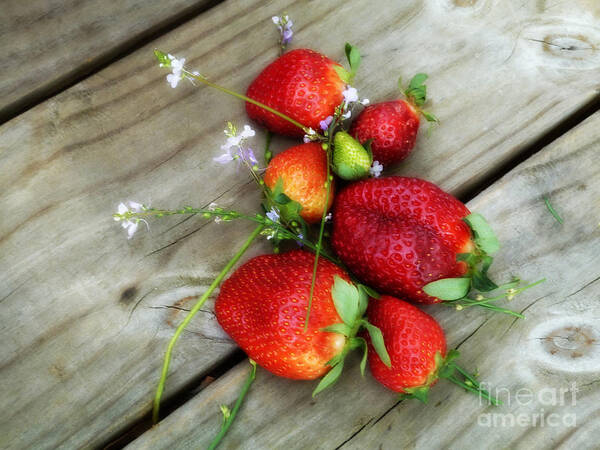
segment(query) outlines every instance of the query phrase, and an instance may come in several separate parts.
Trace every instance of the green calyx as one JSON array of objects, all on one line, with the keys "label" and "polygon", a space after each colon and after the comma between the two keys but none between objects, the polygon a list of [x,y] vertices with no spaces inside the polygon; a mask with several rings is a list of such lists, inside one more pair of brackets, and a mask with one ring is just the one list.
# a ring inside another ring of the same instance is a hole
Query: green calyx
[{"label": "green calyx", "polygon": [[362,327],[369,333],[373,347],[380,358],[387,366],[391,367],[391,361],[384,344],[383,336],[379,328],[369,323],[364,316],[368,305],[368,299],[371,293],[377,294],[369,288],[359,284],[355,285],[346,281],[339,276],[335,276],[332,288],[332,297],[336,310],[343,322],[324,327],[321,331],[341,334],[346,337],[346,343],[342,351],[326,363],[333,368],[321,379],[313,393],[313,397],[323,390],[332,385],[338,380],[342,372],[345,358],[350,351],[360,348],[364,351],[360,366],[361,373],[364,377],[368,352],[368,346],[365,339],[356,335]]},{"label": "green calyx", "polygon": [[502,402],[492,396],[489,392],[482,388],[474,375],[469,373],[457,365],[455,361],[460,355],[457,350],[451,349],[444,358],[439,351],[434,355],[435,361],[435,368],[429,375],[423,385],[404,389],[404,393],[400,394],[402,398],[414,398],[424,403],[427,403],[429,390],[432,385],[439,379],[446,379],[458,385],[468,391],[488,400],[489,404],[498,405]]},{"label": "green calyx", "polygon": [[349,71],[341,66],[335,65],[334,69],[342,81],[343,81],[347,84],[351,84],[353,81],[356,74],[361,63],[361,56],[358,48],[354,46],[349,43],[345,43],[345,52],[348,62],[350,69]]},{"label": "green calyx", "polygon": [[[500,247],[499,241],[488,223],[482,215],[477,213],[472,213],[463,219],[470,227],[475,247],[470,253],[463,253],[457,254],[457,261],[462,261],[469,267],[464,277],[442,279],[429,283],[423,287],[424,292],[430,296],[439,298],[444,303],[453,305],[458,311],[470,306],[478,306],[522,318],[522,314],[496,306],[492,302],[505,298],[510,300],[517,294],[544,281],[542,280],[526,286],[519,287],[520,279],[514,278],[508,283],[500,286],[490,279],[488,272],[493,260],[492,255],[496,253]],[[493,291],[503,291],[502,294],[486,298],[482,293],[487,293]],[[477,293],[469,296],[473,292]]]},{"label": "green calyx", "polygon": [[339,177],[345,180],[357,180],[365,177],[369,175],[369,170],[373,162],[373,157],[368,144],[366,148],[350,135],[347,132],[341,131],[334,135],[333,170]]},{"label": "green calyx", "polygon": [[427,89],[425,82],[429,75],[422,73],[417,73],[411,80],[406,88],[403,85],[402,78],[399,79],[398,84],[400,91],[402,91],[408,100],[423,116],[428,122],[440,123],[436,116],[422,109],[422,106],[426,103]]}]

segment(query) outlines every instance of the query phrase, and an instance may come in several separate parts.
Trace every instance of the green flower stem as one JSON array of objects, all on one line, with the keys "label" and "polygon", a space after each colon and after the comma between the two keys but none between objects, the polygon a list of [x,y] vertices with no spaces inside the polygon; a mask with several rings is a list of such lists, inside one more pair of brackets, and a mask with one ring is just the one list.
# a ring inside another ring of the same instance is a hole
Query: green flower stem
[{"label": "green flower stem", "polygon": [[185,76],[189,78],[194,79],[208,86],[247,102],[255,105],[279,117],[300,128],[306,133],[308,132],[308,128],[299,122],[280,112],[262,103],[224,87],[211,82],[199,75],[196,75],[184,69]]},{"label": "green flower stem", "polygon": [[[235,211],[227,211],[220,209],[212,210],[187,207],[177,210],[162,210],[149,208],[141,212],[127,212],[122,215],[114,213],[113,217],[129,220],[132,219],[140,219],[151,216],[158,217],[189,214],[193,215],[200,214],[207,218],[213,216],[227,218],[223,220],[243,219],[257,223],[262,224],[266,227],[276,228],[281,235],[288,239],[298,241],[311,250],[316,252],[316,245],[312,242],[304,238],[300,238],[299,236],[278,223],[274,222],[267,218],[259,214],[252,216],[239,213]],[[344,267],[340,260],[321,249],[320,254],[339,266]]]},{"label": "green flower stem", "polygon": [[[495,406],[502,404],[502,402],[494,397],[487,391],[484,389],[475,381],[467,380],[472,384],[468,384],[461,380],[460,380],[453,376],[449,376],[444,378],[446,379],[470,392],[474,393],[486,399]],[[453,366],[457,368],[456,364]]]},{"label": "green flower stem", "polygon": [[326,151],[327,163],[327,182],[325,202],[325,207],[323,211],[316,248],[311,285],[307,310],[304,326],[304,332],[307,331],[314,292],[315,287],[319,256],[322,252],[322,242],[326,218],[328,211],[328,205],[332,182],[333,182],[330,172],[330,155],[332,143],[333,131],[337,123],[337,115],[336,115],[329,129],[330,130],[327,143],[328,146]]},{"label": "green flower stem", "polygon": [[472,306],[478,306],[490,309],[494,311],[511,315],[520,318],[525,318],[522,314],[516,312],[508,309],[502,308],[492,304],[492,302],[506,298],[509,295],[515,296],[526,290],[538,285],[547,280],[544,278],[520,288],[513,289],[512,293],[504,293],[494,297],[484,298],[481,300],[477,300],[467,297],[461,299],[449,301],[444,301],[441,303],[455,307],[459,307],[462,309]]},{"label": "green flower stem", "polygon": [[164,360],[161,374],[154,400],[152,418],[154,425],[159,421],[159,415],[160,403],[164,389],[171,359],[173,349],[177,341],[184,329],[204,304],[215,289],[221,282],[226,275],[239,260],[254,240],[260,233],[263,229],[264,225],[260,224],[253,231],[238,251],[226,265],[211,284],[207,290],[200,298],[176,330],[168,345]]},{"label": "green flower stem", "polygon": [[549,211],[553,216],[559,224],[563,225],[563,219],[553,207],[550,202],[549,198],[546,196],[543,197],[546,206]]},{"label": "green flower stem", "polygon": [[256,377],[256,364],[253,360],[249,359],[249,361],[252,367],[250,372],[235,404],[228,417],[224,419],[222,426],[219,432],[215,437],[209,446],[208,450],[215,450],[228,431],[236,416],[243,402],[248,391]]}]

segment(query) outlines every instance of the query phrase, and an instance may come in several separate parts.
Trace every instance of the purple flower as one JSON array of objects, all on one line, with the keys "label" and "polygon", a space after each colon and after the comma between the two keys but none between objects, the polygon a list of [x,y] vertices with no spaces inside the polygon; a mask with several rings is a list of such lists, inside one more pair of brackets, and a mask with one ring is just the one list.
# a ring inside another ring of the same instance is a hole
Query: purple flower
[{"label": "purple flower", "polygon": [[239,152],[240,158],[245,161],[249,163],[251,166],[258,165],[258,160],[257,160],[253,151],[251,148],[247,148],[243,149],[242,147]]},{"label": "purple flower", "polygon": [[321,121],[320,122],[320,126],[321,130],[326,131],[329,127],[333,120],[333,118],[332,116],[328,116],[328,117]]},{"label": "purple flower", "polygon": [[282,44],[287,45],[292,40],[293,32],[291,29],[287,28],[283,31],[282,36]]}]

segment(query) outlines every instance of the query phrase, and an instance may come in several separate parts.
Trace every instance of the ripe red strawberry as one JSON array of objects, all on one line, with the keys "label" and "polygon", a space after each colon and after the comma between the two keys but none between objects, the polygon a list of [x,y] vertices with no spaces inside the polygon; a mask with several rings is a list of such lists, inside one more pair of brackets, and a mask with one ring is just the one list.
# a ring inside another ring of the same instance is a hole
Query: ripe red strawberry
[{"label": "ripe red strawberry", "polygon": [[[327,158],[326,153],[318,143],[308,143],[289,148],[275,156],[270,162],[264,175],[264,182],[270,189],[274,190],[278,180],[283,180],[282,192],[292,200],[298,202],[302,207],[300,215],[309,224],[317,223],[321,220],[325,207],[327,192],[325,185],[327,178]],[[331,206],[334,196],[333,186],[331,187],[327,204],[327,210]]]},{"label": "ripe red strawberry", "polygon": [[238,269],[223,284],[215,304],[217,320],[230,337],[254,360],[264,368],[279,376],[296,379],[316,379],[330,370],[327,362],[343,351],[347,339],[342,334],[320,331],[325,327],[342,322],[332,299],[331,290],[335,275],[349,281],[348,274],[328,260],[320,259],[308,327],[304,333],[304,324],[308,303],[314,259],[314,255],[305,251],[298,250],[282,254],[264,255],[253,258]]},{"label": "ripe red strawberry", "polygon": [[[372,374],[381,384],[396,392],[406,392],[406,388],[411,388],[431,385],[437,381],[434,377],[439,361],[446,356],[446,342],[443,330],[434,318],[409,303],[402,301],[390,296],[381,296],[381,298],[370,302],[368,310],[368,316],[371,323],[379,327],[382,332],[385,344],[391,359],[391,367],[384,365],[375,352],[369,352],[369,364]],[[441,357],[435,358],[438,353]],[[370,346],[370,339],[367,338]]]},{"label": "ripe red strawberry", "polygon": [[410,103],[404,100],[396,100],[374,104],[366,107],[353,123],[349,133],[362,144],[372,138],[371,148],[373,155],[373,159],[384,165],[393,164],[406,158],[414,147],[420,122],[419,113]]},{"label": "ripe red strawberry", "polygon": [[[334,114],[335,109],[342,101],[345,84],[335,70],[340,65],[321,54],[309,49],[295,49],[284,54],[264,69],[250,85],[247,91],[247,96],[268,106],[315,130],[319,129],[319,123],[327,117]],[[292,136],[301,136],[305,133],[299,128],[263,109],[250,103],[246,103],[246,109],[249,117],[267,128],[274,133]]]},{"label": "ripe red strawberry", "polygon": [[373,155],[373,159],[385,165],[396,163],[407,157],[414,148],[420,123],[420,114],[423,114],[428,121],[438,121],[434,116],[419,109],[425,103],[426,95],[426,87],[423,83],[427,77],[425,74],[419,74],[414,77],[409,86],[405,91],[406,100],[401,99],[374,104],[365,108],[354,121],[349,133],[362,143],[372,139],[371,148]]},{"label": "ripe red strawberry", "polygon": [[336,382],[342,371],[345,357],[350,350],[363,347],[365,352],[361,369],[363,373],[366,362],[367,341],[356,335],[361,327],[366,327],[375,349],[384,361],[389,362],[380,330],[369,323],[363,317],[367,308],[367,287],[351,285],[347,274],[337,266],[321,258],[318,263],[309,321],[305,324],[309,301],[315,255],[298,249],[289,253],[257,256],[241,266],[222,286],[215,304],[215,310],[218,322],[232,338],[250,357],[267,370],[279,376],[295,379],[315,379],[325,374],[312,395]]},{"label": "ripe red strawberry", "polygon": [[474,247],[469,226],[462,220],[470,213],[465,205],[433,184],[422,179],[403,177],[370,178],[351,184],[337,194],[333,210],[333,223],[332,244],[344,264],[367,284],[382,292],[407,298],[413,301],[425,303],[437,303],[440,299],[427,295],[423,290],[423,286],[438,279],[459,277],[467,273],[467,264],[457,261],[457,254],[471,252]]},{"label": "ripe red strawberry", "polygon": [[[369,322],[380,329],[391,361],[391,366],[385,365],[375,351],[369,351],[368,356],[370,369],[375,379],[389,389],[426,402],[429,389],[441,378],[445,378],[460,386],[489,400],[492,405],[500,403],[480,386],[473,376],[457,365],[454,361],[460,354],[455,350],[446,353],[446,341],[444,332],[435,319],[411,304],[390,296],[382,296],[377,300],[369,301],[368,314]],[[371,338],[367,336],[369,349],[373,350]]]}]

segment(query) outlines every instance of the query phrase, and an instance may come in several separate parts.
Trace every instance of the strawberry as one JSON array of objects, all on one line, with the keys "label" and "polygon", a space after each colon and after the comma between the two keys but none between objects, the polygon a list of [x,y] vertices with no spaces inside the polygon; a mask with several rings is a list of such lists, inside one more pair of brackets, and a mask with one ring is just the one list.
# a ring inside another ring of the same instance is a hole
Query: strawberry
[{"label": "strawberry", "polygon": [[366,177],[369,173],[369,170],[373,161],[372,156],[369,150],[364,148],[359,142],[347,133],[343,131],[340,131],[335,134],[334,139],[333,170],[340,178],[347,180],[354,180]]},{"label": "strawberry", "polygon": [[[272,108],[313,129],[319,129],[319,122],[334,114],[335,109],[341,102],[343,98],[342,93],[345,87],[345,82],[341,79],[336,70],[340,65],[321,54],[309,49],[295,49],[284,54],[264,69],[250,85],[247,91],[247,96]],[[267,128],[274,133],[292,136],[301,136],[305,133],[299,128],[269,112],[253,104],[246,103],[246,109],[249,117]]]},{"label": "strawberry", "polygon": [[[375,379],[389,389],[426,402],[429,389],[441,378],[445,378],[488,399],[493,404],[498,404],[497,400],[489,396],[489,393],[482,389],[474,378],[454,362],[459,355],[456,349],[446,353],[446,341],[444,332],[435,319],[411,304],[390,296],[381,296],[378,300],[370,301],[368,309],[368,315],[370,322],[381,330],[391,361],[391,366],[384,364],[375,351],[369,352],[369,367]],[[369,348],[373,350],[370,337],[367,337]]]},{"label": "strawberry", "polygon": [[[288,149],[275,156],[270,162],[264,175],[264,182],[272,191],[276,190],[276,184],[280,179],[282,184],[279,190],[292,200],[299,203],[301,207],[300,215],[309,225],[320,221],[324,212],[327,194],[327,189],[325,183],[327,179],[327,158],[326,153],[318,143],[306,143]],[[327,209],[332,205],[334,194],[333,185],[330,190]]]},{"label": "strawberry", "polygon": [[375,346],[381,353],[383,360],[388,361],[380,332],[363,318],[367,305],[367,288],[357,287],[348,282],[349,277],[342,269],[327,260],[319,259],[309,320],[305,328],[305,319],[308,311],[314,260],[314,255],[301,249],[282,254],[264,255],[253,258],[235,271],[223,284],[215,304],[216,317],[221,326],[250,357],[267,370],[279,376],[294,379],[315,379],[327,373],[317,388],[315,393],[336,381],[342,371],[344,358],[349,350],[362,346],[366,353],[366,341],[355,335],[362,326],[367,329]]},{"label": "strawberry", "polygon": [[423,286],[436,280],[464,276],[468,268],[466,263],[457,261],[458,254],[471,252],[474,248],[469,227],[463,220],[470,213],[465,205],[433,184],[421,179],[404,177],[369,178],[350,185],[337,194],[333,210],[333,222],[332,245],[344,264],[362,280],[376,289],[389,294],[405,297],[413,301],[425,303],[435,303],[441,300],[424,293]]},{"label": "strawberry", "polygon": [[418,74],[412,80],[409,86],[404,92],[407,99],[401,99],[374,104],[365,108],[352,124],[350,134],[362,143],[372,138],[371,147],[373,158],[384,165],[396,163],[407,157],[414,148],[420,123],[420,113],[429,121],[438,121],[434,116],[420,109],[426,99],[426,87],[423,83],[428,76],[424,74]]}]

